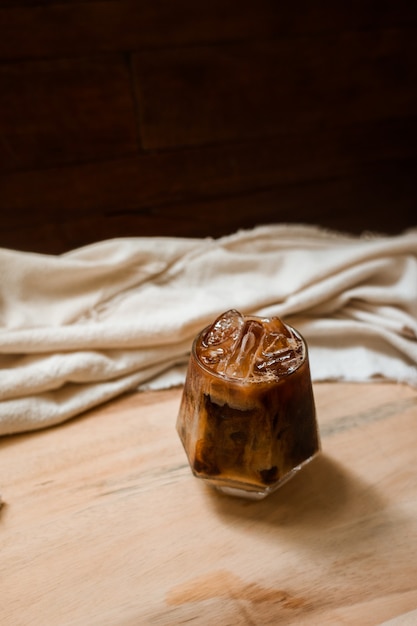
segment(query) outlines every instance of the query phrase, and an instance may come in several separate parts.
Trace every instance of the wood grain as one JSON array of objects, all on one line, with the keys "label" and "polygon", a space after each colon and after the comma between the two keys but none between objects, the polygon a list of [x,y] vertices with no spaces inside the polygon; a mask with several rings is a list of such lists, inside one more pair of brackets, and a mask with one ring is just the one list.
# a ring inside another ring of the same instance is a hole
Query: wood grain
[{"label": "wood grain", "polygon": [[182,150],[142,154],[136,157],[72,165],[27,172],[9,172],[0,177],[0,207],[17,213],[4,213],[4,219],[20,216],[26,219],[36,218],[36,209],[42,209],[46,218],[51,218],[59,209],[71,211],[74,217],[88,211],[148,208],[165,204],[189,202],[237,193],[245,193],[280,185],[337,178],[351,174],[365,174],[368,167],[377,169],[380,162],[388,164],[394,174],[396,162],[416,158],[417,118],[353,126],[337,130],[288,135],[284,137],[272,137],[261,142],[247,142],[196,147]]},{"label": "wood grain", "polygon": [[263,40],[281,36],[286,37],[309,33],[320,34],[345,30],[373,29],[417,26],[417,10],[415,4],[406,0],[390,0],[376,4],[371,0],[352,0],[349,5],[337,4],[329,0],[318,0],[313,4],[307,0],[299,0],[296,12],[291,4],[269,0],[230,0],[226,3],[221,0],[214,0],[203,5],[184,0],[154,0],[150,2],[138,2],[134,0],[41,0],[1,0],[0,5],[0,59],[12,59],[58,57],[76,54],[83,55],[100,52],[135,50],[151,47],[188,45],[200,42],[242,41],[254,39]]},{"label": "wood grain", "polygon": [[[260,223],[293,222],[313,223],[358,234],[364,230],[397,233],[415,223],[417,164],[416,158],[391,159],[407,143],[410,156],[416,151],[415,131],[402,136],[401,123],[337,134],[337,140],[323,132],[320,145],[311,138],[264,142],[261,150],[250,144],[215,147],[157,154],[108,162],[83,164],[33,172],[16,172],[0,177],[0,245],[20,249],[57,253],[97,240],[120,236],[166,235],[173,236],[222,236],[240,228],[249,228]],[[362,145],[360,166],[354,154]]]},{"label": "wood grain", "polygon": [[54,165],[123,156],[136,153],[138,149],[136,119],[132,101],[129,71],[122,57],[96,59],[77,59],[30,62],[0,65],[0,82],[2,94],[0,98],[0,170],[4,172],[19,169],[36,169]]},{"label": "wood grain", "polygon": [[417,608],[417,514],[415,461],[417,392],[406,386],[391,384],[331,384],[314,385],[323,447],[321,455],[275,494],[258,503],[222,496],[192,476],[174,427],[181,389],[129,395],[54,428],[0,440],[0,486],[5,502],[0,514],[2,557],[0,564],[0,622],[12,626],[23,624],[98,625],[108,626],[169,625],[191,621],[197,625],[306,624],[373,626]]},{"label": "wood grain", "polygon": [[203,6],[189,0],[144,0],[0,0],[0,246],[43,252],[58,253],[105,238],[143,235],[218,236],[263,222],[276,221],[306,222],[356,233],[366,230],[394,233],[415,225],[417,120],[416,30],[417,4],[402,0],[354,0],[347,5],[325,0],[293,4],[262,0],[215,0]]},{"label": "wood grain", "polygon": [[135,60],[141,104],[141,120],[143,143],[149,149],[259,137],[297,132],[301,134],[317,130],[415,114],[417,109],[417,41],[413,30],[390,30],[383,31],[345,32],[315,37],[277,40],[247,44],[230,44],[182,49],[155,50],[136,54]]},{"label": "wood grain", "polygon": [[56,254],[84,245],[89,242],[117,237],[138,236],[218,237],[232,233],[241,228],[251,228],[259,224],[278,223],[315,223],[327,228],[359,234],[365,231],[381,233],[399,233],[416,222],[415,211],[415,187],[411,180],[412,172],[417,172],[417,161],[407,162],[400,161],[393,167],[392,163],[358,174],[336,179],[277,186],[264,190],[233,194],[190,202],[159,205],[141,208],[121,208],[114,210],[101,210],[95,207],[83,215],[76,211],[66,211],[62,216],[60,210],[45,220],[41,209],[28,212],[28,217],[22,218],[23,213],[13,214],[2,219],[8,226],[0,232],[0,241],[3,246],[16,249]]}]

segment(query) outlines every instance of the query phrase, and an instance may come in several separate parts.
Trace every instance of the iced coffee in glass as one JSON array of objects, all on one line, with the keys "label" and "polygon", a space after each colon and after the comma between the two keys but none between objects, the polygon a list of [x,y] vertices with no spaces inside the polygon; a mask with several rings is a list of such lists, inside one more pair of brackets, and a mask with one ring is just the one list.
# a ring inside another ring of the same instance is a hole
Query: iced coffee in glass
[{"label": "iced coffee in glass", "polygon": [[177,422],[177,430],[187,455],[193,474],[226,493],[261,499],[276,489],[312,458],[320,450],[320,445],[306,343],[298,332],[277,317],[265,318],[241,314],[235,310],[229,310],[221,315],[194,339]]}]

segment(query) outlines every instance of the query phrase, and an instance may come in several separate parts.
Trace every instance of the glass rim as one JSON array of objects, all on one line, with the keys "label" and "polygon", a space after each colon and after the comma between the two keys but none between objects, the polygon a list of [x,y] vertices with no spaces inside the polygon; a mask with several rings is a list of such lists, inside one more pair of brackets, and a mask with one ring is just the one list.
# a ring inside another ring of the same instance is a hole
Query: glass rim
[{"label": "glass rim", "polygon": [[[211,369],[201,361],[196,351],[197,344],[200,339],[208,330],[212,325],[212,323],[205,326],[194,338],[192,345],[191,353],[199,367],[206,372],[212,377],[218,380],[241,387],[249,385],[262,385],[266,386],[271,385],[278,384],[287,379],[297,372],[308,360],[308,345],[302,334],[295,328],[289,324],[281,320],[284,325],[302,341],[303,351],[301,360],[295,368],[288,373],[266,380],[261,378],[257,379],[240,379],[227,376]],[[245,319],[253,319],[255,320],[272,319],[264,317],[252,315],[244,315]]]}]

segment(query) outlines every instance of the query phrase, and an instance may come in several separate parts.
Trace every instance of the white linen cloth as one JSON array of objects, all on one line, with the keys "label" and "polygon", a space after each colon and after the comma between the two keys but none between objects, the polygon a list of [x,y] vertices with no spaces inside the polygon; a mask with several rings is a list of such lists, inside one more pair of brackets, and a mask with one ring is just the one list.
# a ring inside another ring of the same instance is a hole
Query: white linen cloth
[{"label": "white linen cloth", "polygon": [[313,381],[333,380],[364,381],[380,379],[403,382],[417,386],[417,228],[392,237],[377,234],[355,237],[310,226],[264,225],[217,239],[154,237],[121,238],[102,241],[56,256],[0,249],[0,435],[15,433],[57,424],[123,392],[140,387],[165,387],[183,382],[191,344],[196,333],[227,309],[235,308],[245,314],[278,315],[298,329],[308,342]]}]

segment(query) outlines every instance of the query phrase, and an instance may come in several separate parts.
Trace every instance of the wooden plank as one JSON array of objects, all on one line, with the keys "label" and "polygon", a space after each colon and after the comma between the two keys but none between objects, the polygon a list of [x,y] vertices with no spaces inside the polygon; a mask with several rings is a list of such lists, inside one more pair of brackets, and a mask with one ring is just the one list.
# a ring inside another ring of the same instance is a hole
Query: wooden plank
[{"label": "wooden plank", "polygon": [[387,30],[378,32],[366,31],[271,41],[259,43],[198,46],[193,48],[146,51],[136,54],[136,71],[140,104],[143,147],[151,149],[248,139],[292,132],[304,132],[416,114],[417,106],[417,38],[414,30]]},{"label": "wooden plank", "polygon": [[138,149],[136,121],[128,67],[121,56],[109,56],[91,59],[74,59],[28,62],[12,64],[0,64],[0,170],[39,168],[57,164],[124,156],[135,153]]},{"label": "wooden plank", "polygon": [[[365,231],[396,233],[417,224],[417,215],[415,209],[417,197],[417,184],[414,179],[417,174],[417,162],[408,169],[405,163],[390,163],[372,167],[342,178],[279,186],[263,191],[219,198],[204,202],[158,207],[147,217],[148,229],[152,228],[157,235],[159,226],[166,223],[167,233],[177,224],[177,230],[183,229],[183,235],[194,232],[201,236],[230,234],[240,228],[251,228],[259,224],[276,223],[298,223],[315,224],[328,228],[359,234]],[[132,217],[131,213],[124,217]]]},{"label": "wooden plank", "polygon": [[295,5],[267,0],[230,0],[226,2],[214,0],[204,5],[186,0],[156,0],[145,2],[133,0],[96,0],[83,2],[44,0],[13,1],[3,0],[0,4],[0,59],[14,59],[88,54],[106,51],[122,51],[140,49],[146,47],[187,45],[200,42],[210,42],[217,45],[221,41],[264,39],[279,36],[285,37],[308,33],[321,33],[353,29],[375,29],[388,27],[417,25],[417,11],[415,3],[404,0],[393,0],[376,4],[371,0],[354,0],[348,4],[322,0],[312,3],[307,0],[302,0]]},{"label": "wooden plank", "polygon": [[417,512],[415,462],[417,392],[402,384],[369,384],[318,384],[314,387],[323,447],[322,453],[276,493],[261,502],[250,502],[220,495],[193,477],[174,427],[181,390],[129,395],[62,425],[35,433],[4,438],[0,443],[1,490],[5,503],[0,512],[2,555],[0,563],[0,622],[9,626],[54,624],[78,626],[170,626],[181,623],[236,625],[260,624],[373,626],[417,608]]},{"label": "wooden plank", "polygon": [[[289,135],[268,140],[146,154],[142,154],[138,157],[97,163],[88,163],[39,171],[15,172],[0,176],[0,206],[2,223],[5,227],[9,220],[23,219],[31,224],[39,213],[50,222],[58,221],[62,211],[70,211],[73,218],[83,217],[86,211],[90,214],[121,210],[142,209],[169,204],[201,201],[215,197],[264,189],[269,187],[339,177],[358,172],[367,164],[380,161],[395,162],[417,156],[417,117],[333,130],[325,129],[319,132]],[[390,172],[391,164],[385,169]]]},{"label": "wooden plank", "polygon": [[232,233],[239,229],[270,223],[306,223],[357,234],[367,231],[391,234],[398,233],[417,224],[415,209],[417,196],[416,180],[417,163],[409,164],[401,162],[395,165],[391,163],[343,178],[280,186],[261,191],[234,195],[216,197],[208,200],[156,206],[148,209],[133,209],[127,210],[122,207],[115,211],[101,212],[85,209],[83,217],[71,211],[58,211],[54,222],[43,218],[40,210],[32,221],[17,219],[6,224],[0,217],[0,246],[46,253],[56,254],[97,241],[117,237],[146,236],[218,237]]}]

